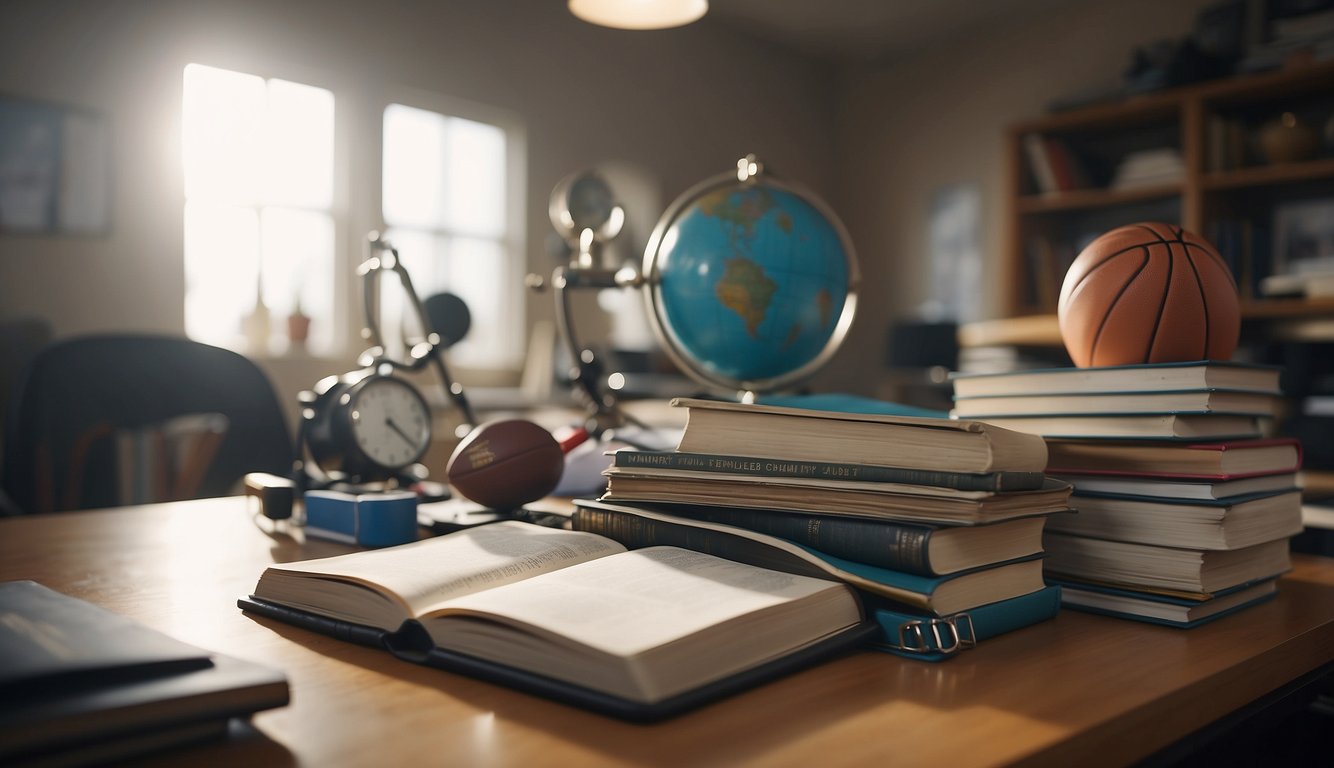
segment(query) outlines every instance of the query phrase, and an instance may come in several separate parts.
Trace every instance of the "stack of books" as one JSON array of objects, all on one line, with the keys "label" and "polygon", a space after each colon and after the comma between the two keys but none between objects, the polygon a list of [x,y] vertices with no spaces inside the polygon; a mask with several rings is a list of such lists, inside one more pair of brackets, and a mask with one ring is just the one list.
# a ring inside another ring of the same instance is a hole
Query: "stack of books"
[{"label": "stack of books", "polygon": [[1204,361],[1075,369],[1067,368],[1009,374],[954,377],[956,415],[1044,436],[1048,440],[1048,475],[1073,485],[1075,514],[1051,519],[1045,539],[1048,579],[1062,585],[1065,605],[1189,628],[1274,596],[1277,576],[1289,569],[1289,538],[1301,532],[1301,495],[1297,485],[1301,446],[1294,440],[1261,438],[1265,425],[1280,409],[1279,368]]},{"label": "stack of books", "polygon": [[1059,589],[1047,587],[1042,578],[1042,531],[1050,515],[1069,510],[1070,485],[1045,478],[1046,448],[1041,438],[969,421],[678,399],[672,405],[688,409],[686,425],[676,451],[619,451],[614,455],[606,492],[598,501],[578,501],[573,527],[607,536],[633,549],[653,545],[679,546],[771,568],[841,580],[860,589],[872,619],[880,623],[883,647],[935,660],[978,640],[1051,617],[1059,607]]}]

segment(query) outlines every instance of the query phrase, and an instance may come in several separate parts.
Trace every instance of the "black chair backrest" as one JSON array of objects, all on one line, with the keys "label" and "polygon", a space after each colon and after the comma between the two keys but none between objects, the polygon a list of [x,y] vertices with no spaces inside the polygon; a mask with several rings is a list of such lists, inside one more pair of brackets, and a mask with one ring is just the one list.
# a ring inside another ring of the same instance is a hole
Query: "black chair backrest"
[{"label": "black chair backrest", "polygon": [[[165,425],[189,419],[208,426],[212,443],[195,434],[193,477],[182,486],[190,499],[233,493],[245,472],[262,471],[285,475],[291,471],[294,449],[281,407],[267,377],[253,362],[235,352],[176,337],[125,334],[85,336],[53,342],[35,356],[16,384],[5,423],[3,486],[14,504],[25,513],[108,507],[145,499],[126,499],[126,488],[143,469],[126,466],[137,450],[142,461],[144,446],[164,442]],[[151,459],[160,461],[190,458],[170,457],[160,444]]]}]

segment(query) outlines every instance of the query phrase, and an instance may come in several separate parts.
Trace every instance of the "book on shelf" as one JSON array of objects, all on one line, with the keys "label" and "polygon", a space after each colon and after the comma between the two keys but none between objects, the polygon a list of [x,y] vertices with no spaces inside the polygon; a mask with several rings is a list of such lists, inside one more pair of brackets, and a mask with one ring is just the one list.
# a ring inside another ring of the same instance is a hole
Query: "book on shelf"
[{"label": "book on shelf", "polygon": [[1247,583],[1277,576],[1291,569],[1288,539],[1281,539],[1234,550],[1210,550],[1178,548],[1092,538],[1053,532],[1045,533],[1044,542],[1048,577],[1059,581],[1067,579],[1116,585],[1134,590],[1147,591],[1198,600],[1208,599],[1216,593]]},{"label": "book on shelf", "polygon": [[383,648],[408,661],[437,666],[628,719],[647,720],[669,716],[804,665],[865,638],[870,630],[854,590],[840,582],[770,570],[680,548],[653,547],[631,552],[617,542],[595,534],[507,521],[394,547],[267,567],[250,597],[237,601],[242,609],[350,641]]},{"label": "book on shelf", "polygon": [[1131,474],[1146,478],[1152,477],[1217,481],[1265,475],[1294,473],[1301,467],[1302,454],[1300,442],[1289,437],[1235,441],[1186,443],[1054,440],[1048,442],[1049,458],[1048,472],[1054,475],[1085,474]]},{"label": "book on shelf", "polygon": [[732,454],[801,461],[824,461],[915,468],[946,467],[955,472],[974,473],[1042,471],[1046,463],[1046,443],[1029,435],[1002,429],[977,421],[840,412],[691,399],[674,399],[672,405],[687,408],[686,426],[676,449],[682,452]]},{"label": "book on shelf", "polygon": [[713,505],[841,515],[879,520],[971,525],[1068,510],[1069,485],[1048,480],[1041,489],[1000,493],[962,491],[925,486],[892,486],[906,492],[890,492],[886,484],[789,480],[708,473],[642,473],[608,470],[605,498],[610,501]]},{"label": "book on shelf", "polygon": [[229,719],[288,704],[289,688],[282,673],[183,643],[120,615],[30,581],[10,581],[0,587],[0,717],[0,763],[55,765],[110,763],[175,746],[226,736]]},{"label": "book on shelf", "polygon": [[1043,486],[1045,477],[1042,471],[1017,472],[967,473],[917,468],[889,467],[854,463],[787,460],[750,456],[622,449],[613,453],[611,467],[620,469],[679,470],[709,472],[757,477],[801,478],[832,481],[847,481],[941,487],[969,491],[1001,492],[1038,489]]},{"label": "book on shelf", "polygon": [[614,540],[629,548],[666,545],[703,552],[765,568],[814,577],[839,580],[869,595],[879,597],[907,608],[937,616],[944,616],[1042,589],[1042,559],[1032,557],[939,577],[925,577],[858,563],[829,555],[787,540],[735,526],[694,519],[639,506],[578,499],[572,521],[575,530],[590,531]]},{"label": "book on shelf", "polygon": [[1047,194],[1058,192],[1061,188],[1044,139],[1040,134],[1032,133],[1023,136],[1022,141],[1029,168],[1036,187],[1040,193]]},{"label": "book on shelf", "polygon": [[1202,414],[1211,413],[1248,415],[1266,417],[1276,417],[1283,401],[1276,393],[1233,390],[1206,389],[1160,392],[1126,392],[1110,394],[1096,393],[1064,395],[1049,394],[1041,395],[1018,394],[1011,396],[994,395],[990,396],[955,398],[952,414],[960,418],[983,419],[1002,416],[1118,414],[1122,415],[1176,413]]},{"label": "book on shelf", "polygon": [[1081,439],[1086,438],[1151,439],[1189,441],[1257,438],[1262,434],[1258,417],[1226,414],[1166,414],[1080,415],[1023,416],[988,417],[987,423],[1014,431],[1027,432],[1049,438]]},{"label": "book on shelf", "polygon": [[1217,501],[1171,499],[1152,499],[1120,495],[1078,495],[1071,500],[1079,514],[1052,517],[1047,527],[1047,531],[1163,546],[1216,550],[1233,550],[1296,535],[1302,531],[1301,492],[1294,488],[1286,492],[1258,494],[1235,500]]},{"label": "book on shelf", "polygon": [[1078,493],[1098,495],[1107,494],[1134,497],[1208,501],[1235,500],[1239,497],[1276,492],[1297,488],[1299,484],[1296,473],[1288,472],[1210,481],[1188,478],[1153,476],[1138,474],[1054,474],[1052,478],[1071,484]]},{"label": "book on shelf", "polygon": [[1210,599],[1202,601],[1123,589],[1104,585],[1066,581],[1060,582],[1062,603],[1068,607],[1123,618],[1129,618],[1181,628],[1192,628],[1268,600],[1277,595],[1277,579],[1269,578],[1256,583],[1245,584],[1219,593]]},{"label": "book on shelf", "polygon": [[1080,158],[1065,140],[1047,135],[1042,142],[1058,188],[1062,191],[1068,191],[1088,188],[1092,186],[1091,176]]},{"label": "book on shelf", "polygon": [[1208,389],[1241,390],[1282,394],[1279,385],[1280,367],[1224,361],[1196,361],[1192,362],[1157,363],[1082,368],[1066,367],[993,374],[951,374],[956,399],[994,395],[1053,395],[1157,392]]},{"label": "book on shelf", "polygon": [[637,508],[656,510],[670,515],[742,528],[786,540],[843,559],[905,573],[926,576],[940,576],[1040,554],[1045,515],[1034,515],[983,525],[965,526],[870,520],[839,516],[767,509],[676,504],[652,506],[633,504]]},{"label": "book on shelf", "polygon": [[867,601],[866,608],[879,633],[871,638],[871,647],[911,659],[936,662],[946,660],[984,640],[1054,618],[1060,610],[1062,589],[1053,584],[1027,594],[975,607],[965,612],[939,617],[910,612],[894,607],[879,606],[872,600]]}]

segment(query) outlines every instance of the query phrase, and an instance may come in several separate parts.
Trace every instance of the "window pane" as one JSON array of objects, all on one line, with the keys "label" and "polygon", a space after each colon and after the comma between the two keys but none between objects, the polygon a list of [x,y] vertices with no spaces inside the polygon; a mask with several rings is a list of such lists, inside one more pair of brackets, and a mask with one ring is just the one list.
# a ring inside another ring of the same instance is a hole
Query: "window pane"
[{"label": "window pane", "polygon": [[446,226],[456,232],[496,238],[503,237],[505,222],[505,134],[499,127],[453,117],[448,124],[448,139],[445,169],[448,187],[446,198]]},{"label": "window pane", "polygon": [[333,201],[334,95],[326,89],[275,79],[268,82],[267,134],[264,143],[266,176],[262,199],[271,204],[328,209]]},{"label": "window pane", "polygon": [[435,113],[391,103],[384,113],[383,183],[383,215],[387,225],[426,228],[438,226],[442,222],[445,205],[444,172],[446,138],[445,117]]},{"label": "window pane", "polygon": [[286,319],[298,304],[304,314],[312,319],[307,349],[317,353],[331,351],[334,337],[333,281],[334,223],[328,214],[293,209],[267,208],[260,213],[264,299],[274,318],[274,333],[286,337]]},{"label": "window pane", "polygon": [[451,350],[451,358],[461,365],[483,368],[518,366],[524,353],[519,331],[518,309],[515,305],[517,277],[513,274],[503,246],[494,240],[467,238],[450,238],[447,243],[447,255],[442,288],[460,296],[468,305],[471,315],[471,328],[467,336]]},{"label": "window pane", "polygon": [[265,95],[264,81],[258,77],[190,63],[184,70],[183,115],[183,155],[186,197],[195,200],[206,198],[232,204],[252,204],[258,201],[259,166]]},{"label": "window pane", "polygon": [[184,245],[186,289],[185,316],[187,336],[216,345],[235,346],[241,341],[241,319],[255,307],[260,244],[258,218],[253,209],[188,202],[185,209],[185,241]]}]

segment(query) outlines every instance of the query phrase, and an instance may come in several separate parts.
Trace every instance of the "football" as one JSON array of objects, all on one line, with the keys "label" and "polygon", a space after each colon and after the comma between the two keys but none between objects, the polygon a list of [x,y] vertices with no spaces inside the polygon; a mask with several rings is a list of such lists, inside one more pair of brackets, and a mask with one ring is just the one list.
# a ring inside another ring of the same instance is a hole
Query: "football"
[{"label": "football", "polygon": [[557,486],[564,468],[564,453],[552,433],[532,422],[518,419],[489,422],[477,426],[455,448],[446,466],[446,477],[455,492],[475,502],[495,510],[511,510],[547,495]]}]

